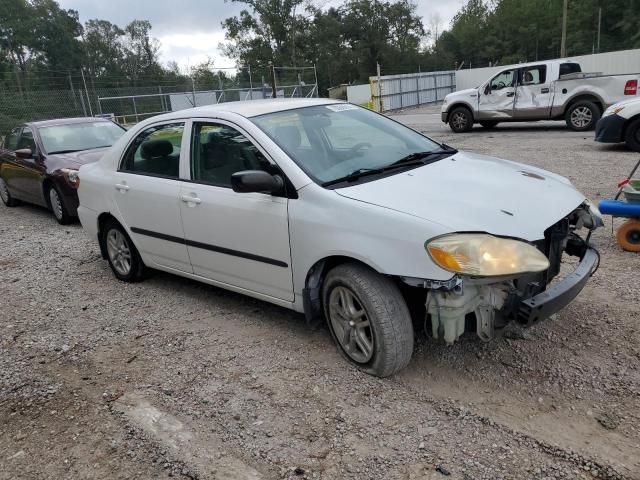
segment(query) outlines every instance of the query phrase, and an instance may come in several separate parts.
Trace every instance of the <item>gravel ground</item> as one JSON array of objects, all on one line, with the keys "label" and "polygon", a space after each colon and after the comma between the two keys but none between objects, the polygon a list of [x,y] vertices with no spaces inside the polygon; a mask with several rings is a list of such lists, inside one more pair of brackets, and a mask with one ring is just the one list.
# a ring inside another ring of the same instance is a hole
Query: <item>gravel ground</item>
[{"label": "gravel ground", "polygon": [[[610,222],[593,237],[602,255],[602,266],[584,291],[571,305],[549,320],[526,331],[515,330],[487,345],[470,335],[452,347],[440,346],[420,333],[410,367],[392,378],[383,380],[363,375],[339,357],[325,328],[309,331],[302,316],[269,304],[159,272],[143,283],[130,285],[115,281],[92,239],[85,237],[79,224],[61,228],[45,210],[25,205],[11,209],[0,207],[0,478],[164,478],[169,477],[231,479],[507,479],[640,478],[640,329],[638,325],[640,256],[620,251],[611,235]],[[440,123],[436,108],[397,113],[395,118],[456,147],[529,163],[567,176],[595,201],[610,195],[638,157],[622,148],[593,144],[592,135],[567,132],[559,123],[521,124],[456,136]]]}]

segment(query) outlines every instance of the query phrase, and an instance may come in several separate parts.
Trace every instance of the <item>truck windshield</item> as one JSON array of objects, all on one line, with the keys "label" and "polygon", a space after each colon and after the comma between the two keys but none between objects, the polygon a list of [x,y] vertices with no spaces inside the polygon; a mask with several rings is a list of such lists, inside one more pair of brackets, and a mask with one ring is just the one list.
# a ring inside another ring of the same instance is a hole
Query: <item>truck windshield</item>
[{"label": "truck windshield", "polygon": [[338,103],[332,104],[300,108],[261,115],[250,119],[268,135],[316,182],[322,184],[329,183],[357,171],[381,169],[411,155],[440,150],[442,146],[422,135],[392,120],[364,108],[349,104]]}]

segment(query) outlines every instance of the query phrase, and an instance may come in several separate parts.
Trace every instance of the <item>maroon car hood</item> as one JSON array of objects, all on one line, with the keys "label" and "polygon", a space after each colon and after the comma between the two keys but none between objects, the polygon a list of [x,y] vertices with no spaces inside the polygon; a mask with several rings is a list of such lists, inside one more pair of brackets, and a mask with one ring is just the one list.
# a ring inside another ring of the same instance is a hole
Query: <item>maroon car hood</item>
[{"label": "maroon car hood", "polygon": [[52,154],[48,155],[48,160],[54,160],[61,165],[63,164],[68,167],[73,168],[78,168],[82,165],[98,161],[104,154],[109,147],[101,148],[68,153],[60,154]]}]

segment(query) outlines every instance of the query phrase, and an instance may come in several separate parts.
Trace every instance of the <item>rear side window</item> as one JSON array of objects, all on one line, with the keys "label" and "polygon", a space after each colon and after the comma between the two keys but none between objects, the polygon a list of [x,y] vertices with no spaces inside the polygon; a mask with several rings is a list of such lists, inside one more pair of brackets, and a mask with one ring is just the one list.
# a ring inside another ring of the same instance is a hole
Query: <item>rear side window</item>
[{"label": "rear side window", "polygon": [[546,65],[537,65],[539,66],[526,67],[522,69],[521,85],[526,86],[531,85],[535,85],[544,84],[546,81]]},{"label": "rear side window", "polygon": [[179,178],[180,151],[184,127],[184,123],[174,123],[150,127],[139,134],[129,148],[126,153],[120,168],[121,171],[154,176],[173,178]]},{"label": "rear side window", "polygon": [[579,64],[575,63],[564,63],[560,65],[560,74],[559,72],[560,77],[570,74],[575,73],[579,73],[581,72],[581,68]]},{"label": "rear side window", "polygon": [[13,150],[11,151],[17,150],[18,141],[22,129],[19,127],[14,129],[13,129],[5,139],[4,144],[4,148],[8,150]]}]

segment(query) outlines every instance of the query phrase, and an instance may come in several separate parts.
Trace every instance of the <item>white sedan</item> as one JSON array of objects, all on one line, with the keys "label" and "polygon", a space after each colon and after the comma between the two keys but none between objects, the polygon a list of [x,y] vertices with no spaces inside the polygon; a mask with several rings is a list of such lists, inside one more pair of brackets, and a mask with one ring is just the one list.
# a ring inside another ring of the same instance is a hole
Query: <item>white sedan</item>
[{"label": "white sedan", "polygon": [[[470,330],[487,342],[511,320],[528,326],[563,308],[580,292],[600,259],[588,242],[589,232],[602,224],[598,211],[565,178],[533,167],[481,155],[456,151],[384,116],[350,104],[322,99],[282,99],[230,103],[174,112],[149,119],[131,128],[97,163],[81,167],[78,212],[84,229],[96,240],[118,280],[139,281],[150,268],[174,273],[303,312],[310,324],[325,319],[342,354],[366,373],[388,377],[409,364],[414,344],[414,323],[427,326],[430,336],[450,344]],[[581,258],[575,271],[550,287],[564,254]]]}]

